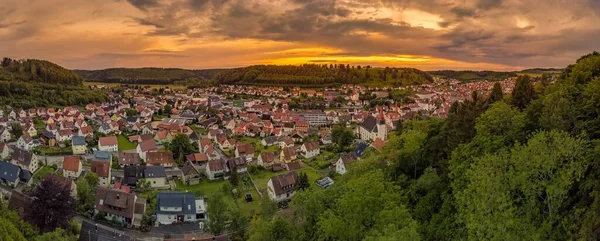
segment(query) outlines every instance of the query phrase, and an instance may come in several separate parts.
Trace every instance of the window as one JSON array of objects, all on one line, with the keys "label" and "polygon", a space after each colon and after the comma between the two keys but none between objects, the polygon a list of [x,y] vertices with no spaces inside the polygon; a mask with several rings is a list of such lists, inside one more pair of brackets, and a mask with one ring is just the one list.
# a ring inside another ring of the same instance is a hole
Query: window
[{"label": "window", "polygon": [[153,184],[156,184],[156,181],[153,181]]}]

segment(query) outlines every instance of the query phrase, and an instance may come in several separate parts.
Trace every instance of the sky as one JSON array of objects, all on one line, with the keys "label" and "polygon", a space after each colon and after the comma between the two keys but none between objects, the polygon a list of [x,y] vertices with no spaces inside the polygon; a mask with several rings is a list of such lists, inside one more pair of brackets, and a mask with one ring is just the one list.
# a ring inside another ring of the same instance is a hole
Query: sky
[{"label": "sky", "polygon": [[566,67],[580,56],[600,49],[600,0],[0,0],[0,55],[18,59],[29,58],[49,60],[71,69],[98,69],[118,67],[168,67],[193,69],[238,67],[259,64],[345,63],[343,64],[418,68],[425,70],[449,69],[498,70],[515,70],[533,67]]}]

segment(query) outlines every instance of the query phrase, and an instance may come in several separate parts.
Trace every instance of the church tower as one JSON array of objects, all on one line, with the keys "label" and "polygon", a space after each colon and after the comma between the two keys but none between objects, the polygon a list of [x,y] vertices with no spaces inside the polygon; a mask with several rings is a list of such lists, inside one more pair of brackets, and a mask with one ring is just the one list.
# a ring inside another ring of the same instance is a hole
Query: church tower
[{"label": "church tower", "polygon": [[377,138],[379,138],[382,140],[386,140],[387,138],[387,127],[385,123],[385,119],[384,116],[382,108],[381,110],[380,108],[379,113],[377,127]]}]

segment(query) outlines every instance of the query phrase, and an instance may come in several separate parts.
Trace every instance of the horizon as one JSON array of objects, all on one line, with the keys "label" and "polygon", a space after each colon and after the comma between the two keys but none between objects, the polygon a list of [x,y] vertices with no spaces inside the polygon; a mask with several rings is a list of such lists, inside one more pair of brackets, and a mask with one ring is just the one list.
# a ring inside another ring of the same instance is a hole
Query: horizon
[{"label": "horizon", "polygon": [[600,38],[600,1],[588,0],[575,0],[569,6],[556,1],[540,1],[526,0],[517,2],[510,0],[435,0],[419,1],[397,0],[283,0],[279,1],[259,0],[254,1],[232,0],[116,0],[112,1],[32,0],[24,4],[18,1],[1,0],[0,13],[5,18],[0,21],[0,52],[15,59],[31,58],[48,60],[69,69],[98,70],[110,68],[140,68],[144,67],[194,69],[238,68],[253,65],[270,65],[331,64],[370,65],[376,67],[403,67],[431,71],[436,70],[515,71],[533,68],[564,68],[579,57],[600,48],[600,43],[586,40]]}]

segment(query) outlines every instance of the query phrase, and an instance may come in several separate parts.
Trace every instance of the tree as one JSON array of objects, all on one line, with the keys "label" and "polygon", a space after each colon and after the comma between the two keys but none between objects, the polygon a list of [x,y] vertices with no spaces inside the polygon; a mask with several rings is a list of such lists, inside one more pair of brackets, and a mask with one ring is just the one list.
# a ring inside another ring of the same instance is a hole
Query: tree
[{"label": "tree", "polygon": [[25,237],[23,235],[12,222],[4,218],[0,217],[0,240],[15,241],[26,241]]},{"label": "tree", "polygon": [[81,213],[87,213],[93,210],[95,200],[93,187],[92,187],[86,179],[82,178],[83,179],[80,179],[76,182],[77,188],[76,187],[77,193],[77,211]]},{"label": "tree", "polygon": [[299,173],[298,178],[298,186],[301,190],[305,190],[309,188],[310,186],[309,180],[308,179],[308,175],[304,173]]},{"label": "tree", "polygon": [[100,181],[99,178],[96,173],[92,172],[87,172],[84,178],[89,185],[90,187],[94,188],[98,185]]},{"label": "tree", "polygon": [[521,110],[523,110],[535,97],[535,93],[533,85],[529,76],[527,75],[517,77],[515,86],[512,93],[512,105],[516,107]]},{"label": "tree", "polygon": [[337,144],[337,146],[341,148],[344,147],[348,146],[353,141],[354,137],[354,133],[349,129],[341,125],[337,125],[333,128],[332,133],[332,142]]},{"label": "tree", "polygon": [[170,116],[172,112],[172,108],[171,105],[166,105],[164,108],[163,114],[167,116]]},{"label": "tree", "polygon": [[493,87],[487,100],[489,104],[499,101],[500,101],[503,99],[503,95],[502,88],[499,82],[496,82],[493,86]]},{"label": "tree", "polygon": [[167,145],[167,149],[171,151],[173,154],[174,159],[178,162],[177,164],[181,166],[183,165],[183,159],[186,155],[194,153],[196,151],[194,147],[191,143],[188,136],[184,134],[177,134],[173,139],[169,145]]},{"label": "tree", "polygon": [[230,238],[233,241],[243,241],[248,240],[247,233],[246,231],[249,224],[250,224],[248,219],[245,214],[242,213],[240,209],[236,207],[234,207],[229,211],[230,213],[231,218],[229,226]]},{"label": "tree", "polygon": [[226,222],[229,218],[227,211],[227,205],[224,200],[223,197],[220,193],[216,193],[208,199],[207,207],[207,211],[210,215],[207,227],[210,232],[215,235],[219,235],[223,233],[225,229]]},{"label": "tree", "polygon": [[56,181],[52,178],[45,178],[33,191],[31,195],[32,199],[32,203],[26,212],[26,220],[38,227],[43,232],[51,232],[58,228],[68,228],[68,222],[73,215],[75,208],[75,200],[71,197],[70,182],[64,182]]},{"label": "tree", "polygon": [[233,165],[232,170],[231,168],[229,180],[231,184],[234,188],[238,186],[239,184],[239,175],[237,170],[237,166],[235,165]]},{"label": "tree", "polygon": [[11,133],[14,138],[15,139],[19,139],[23,134],[23,129],[20,123],[12,123],[11,128],[12,126]]},{"label": "tree", "polygon": [[136,186],[139,190],[143,192],[149,189],[151,185],[149,181],[143,178],[137,180]]}]

